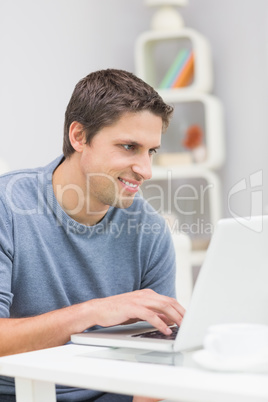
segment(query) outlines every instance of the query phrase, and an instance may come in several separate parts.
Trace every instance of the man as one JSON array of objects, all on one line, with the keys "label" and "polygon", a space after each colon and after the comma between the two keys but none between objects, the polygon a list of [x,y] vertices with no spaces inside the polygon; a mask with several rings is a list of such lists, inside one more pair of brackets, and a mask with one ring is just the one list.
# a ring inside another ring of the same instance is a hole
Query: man
[{"label": "man", "polygon": [[[104,70],[90,74],[77,84],[67,108],[65,118],[63,156],[43,168],[20,171],[2,176],[0,183],[0,353],[4,355],[23,352],[66,344],[70,339],[71,334],[87,330],[97,325],[108,326],[141,320],[146,320],[165,334],[170,334],[169,322],[180,324],[184,311],[174,298],[175,257],[171,239],[163,220],[137,193],[143,182],[151,178],[152,156],[160,146],[162,129],[167,127],[172,110],[151,87],[130,73],[118,70]],[[99,392],[57,387],[57,401],[130,401],[131,397],[115,395],[103,395]],[[14,400],[14,385],[11,379],[2,378],[0,384],[0,401]],[[139,397],[134,397],[133,401],[140,401]]]}]

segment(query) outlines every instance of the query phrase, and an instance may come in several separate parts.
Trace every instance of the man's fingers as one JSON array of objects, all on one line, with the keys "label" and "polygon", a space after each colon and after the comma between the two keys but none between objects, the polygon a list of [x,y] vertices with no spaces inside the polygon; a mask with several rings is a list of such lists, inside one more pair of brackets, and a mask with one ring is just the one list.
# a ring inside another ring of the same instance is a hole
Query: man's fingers
[{"label": "man's fingers", "polygon": [[185,309],[176,301],[178,300],[165,296],[159,295],[153,292],[149,294],[148,293],[148,297],[141,300],[141,303],[145,305],[148,309],[152,310],[157,313],[160,318],[163,314],[166,318],[163,320],[168,323],[169,321],[174,322],[178,325],[180,325],[185,312]]},{"label": "man's fingers", "polygon": [[172,331],[171,331],[169,327],[165,321],[159,317],[158,313],[157,313],[152,310],[148,309],[149,308],[139,306],[138,308],[137,306],[137,314],[139,314],[140,319],[144,321],[146,321],[161,332],[166,335],[170,335]]},{"label": "man's fingers", "polygon": [[175,298],[171,298],[166,296],[160,296],[163,298],[163,302],[165,302],[169,305],[171,306],[183,317],[185,313],[185,311],[184,307],[180,304],[178,302]]},{"label": "man's fingers", "polygon": [[186,311],[185,308],[174,299],[176,301],[176,305],[175,303],[174,308],[176,308],[176,309],[182,316],[183,317]]},{"label": "man's fingers", "polygon": [[175,322],[178,325],[180,325],[182,321],[183,317],[184,316],[173,307],[175,306],[165,303],[163,305],[161,304],[157,310],[157,313],[166,315],[165,316],[166,318],[165,322],[166,321],[170,320]]},{"label": "man's fingers", "polygon": [[179,304],[177,300],[173,298],[166,296],[157,294],[157,293],[150,289],[143,289],[145,290],[136,291],[137,293],[141,299],[142,303],[148,300],[148,302],[157,303],[159,306],[159,303],[163,303],[163,305],[169,305],[171,306],[183,317],[185,313],[185,310],[183,306]]},{"label": "man's fingers", "polygon": [[93,311],[98,312],[95,317],[96,323],[95,325],[110,326],[126,323],[135,322],[140,320],[147,321],[155,327],[165,334],[170,334],[170,330],[168,326],[171,322],[180,325],[185,311],[183,307],[176,301],[178,300],[166,296],[160,295],[150,289],[145,289],[123,294],[111,296],[106,298],[94,300],[90,302],[96,305]]},{"label": "man's fingers", "polygon": [[131,301],[132,306],[130,308],[131,313],[134,314],[130,318],[132,319],[136,317],[142,320],[148,321],[152,325],[168,336],[171,332],[168,326],[175,323],[179,326],[181,325],[182,319],[185,312],[185,309],[178,303],[176,299],[161,295],[158,294],[152,290],[148,289],[137,291],[132,293],[133,297],[135,293],[135,297]]},{"label": "man's fingers", "polygon": [[175,324],[176,323],[172,320],[171,320],[163,314],[158,314],[159,318],[165,322],[168,326],[171,326]]}]

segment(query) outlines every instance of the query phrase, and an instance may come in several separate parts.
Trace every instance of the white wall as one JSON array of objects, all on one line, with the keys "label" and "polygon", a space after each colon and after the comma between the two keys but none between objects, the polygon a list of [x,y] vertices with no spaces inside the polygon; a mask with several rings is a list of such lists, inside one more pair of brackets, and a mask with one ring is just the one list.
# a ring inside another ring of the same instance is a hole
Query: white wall
[{"label": "white wall", "polygon": [[114,67],[134,71],[133,46],[137,35],[147,27],[150,13],[144,6],[142,1],[129,0],[14,0],[0,0],[0,107],[1,125],[0,129],[1,143],[0,155],[6,159],[11,169],[41,165],[45,164],[61,153],[62,141],[62,131],[65,109],[77,81],[92,71],[103,68]]},{"label": "white wall", "polygon": [[[76,82],[88,73],[97,69],[111,67],[127,69],[134,72],[134,45],[136,37],[143,31],[148,29],[153,11],[145,6],[142,0],[0,0],[0,112],[1,122],[0,131],[1,147],[0,156],[6,159],[11,169],[41,165],[46,164],[61,152],[63,119],[66,106]],[[224,186],[224,205],[225,215],[230,215],[227,206],[227,196],[232,186],[244,178],[248,179],[251,174],[259,170],[263,171],[264,204],[268,206],[268,196],[265,184],[268,171],[267,151],[268,147],[267,114],[268,81],[267,74],[268,4],[267,0],[189,0],[189,5],[181,11],[186,25],[199,31],[207,37],[212,47],[214,63],[215,84],[213,93],[223,101],[225,112],[227,155],[227,161],[221,172]],[[232,201],[232,209],[239,214],[244,215],[250,213],[250,191],[239,193]]]}]

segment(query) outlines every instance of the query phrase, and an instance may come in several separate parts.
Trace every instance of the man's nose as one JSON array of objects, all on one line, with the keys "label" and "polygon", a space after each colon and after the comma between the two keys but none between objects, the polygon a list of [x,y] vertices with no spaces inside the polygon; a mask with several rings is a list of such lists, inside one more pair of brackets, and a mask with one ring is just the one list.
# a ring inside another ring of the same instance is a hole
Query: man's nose
[{"label": "man's nose", "polygon": [[139,175],[145,180],[149,180],[152,176],[152,157],[148,154],[144,155],[140,155],[136,157],[134,162],[132,166],[132,170]]}]

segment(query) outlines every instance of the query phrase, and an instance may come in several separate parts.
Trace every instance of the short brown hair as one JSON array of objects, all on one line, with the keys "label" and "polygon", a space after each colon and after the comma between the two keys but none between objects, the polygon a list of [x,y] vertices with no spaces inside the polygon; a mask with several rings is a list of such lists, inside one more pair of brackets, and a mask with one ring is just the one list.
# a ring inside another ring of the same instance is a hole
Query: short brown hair
[{"label": "short brown hair", "polygon": [[165,103],[158,93],[149,85],[131,73],[126,71],[113,69],[107,69],[94,72],[79,81],[74,90],[66,110],[65,116],[64,131],[63,152],[65,157],[69,157],[74,151],[69,139],[69,129],[72,122],[76,121],[83,125],[86,135],[86,142],[89,144],[94,136],[104,127],[112,125],[126,112],[137,112],[147,110],[162,118],[164,131],[169,123],[173,108]]}]

